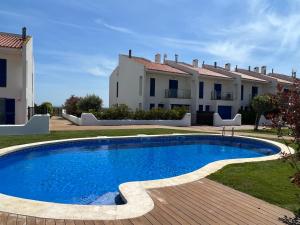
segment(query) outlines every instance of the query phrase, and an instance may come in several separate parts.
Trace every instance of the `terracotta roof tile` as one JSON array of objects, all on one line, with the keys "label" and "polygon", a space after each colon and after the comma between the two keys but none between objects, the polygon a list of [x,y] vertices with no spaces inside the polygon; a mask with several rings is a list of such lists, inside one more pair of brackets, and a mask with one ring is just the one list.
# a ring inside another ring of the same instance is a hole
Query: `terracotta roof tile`
[{"label": "terracotta roof tile", "polygon": [[185,63],[180,63],[180,64],[196,71],[201,75],[209,76],[213,77],[229,79],[233,79],[233,78],[223,74],[215,72],[205,68],[199,67],[193,67],[192,65]]},{"label": "terracotta roof tile", "polygon": [[9,48],[22,48],[24,41],[21,36],[21,35],[5,33],[0,33],[0,47]]},{"label": "terracotta roof tile", "polygon": [[178,69],[177,69],[165,64],[155,63],[147,59],[138,57],[132,57],[131,59],[139,63],[144,65],[146,69],[156,71],[168,72],[169,73],[183,74],[187,75],[188,73],[185,72]]},{"label": "terracotta roof tile", "polygon": [[295,79],[290,76],[283,74],[273,73],[269,73],[268,75],[277,79],[279,83],[293,84],[291,83],[293,83],[293,79]]},{"label": "terracotta roof tile", "polygon": [[266,83],[269,81],[256,77],[241,73],[233,71],[230,71],[235,74],[240,75],[243,80],[257,81],[260,82]]}]

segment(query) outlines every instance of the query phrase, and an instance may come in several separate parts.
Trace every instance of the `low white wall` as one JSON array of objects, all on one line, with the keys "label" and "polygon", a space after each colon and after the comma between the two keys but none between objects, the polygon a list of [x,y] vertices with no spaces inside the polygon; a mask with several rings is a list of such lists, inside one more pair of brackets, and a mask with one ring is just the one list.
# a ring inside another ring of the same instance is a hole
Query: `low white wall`
[{"label": "low white wall", "polygon": [[18,125],[0,125],[0,135],[22,135],[41,134],[45,134],[49,133],[49,127],[50,115],[34,115],[26,124]]},{"label": "low white wall", "polygon": [[262,126],[271,126],[272,125],[272,121],[267,119],[266,119],[264,115],[262,115],[259,121],[259,125]]},{"label": "low white wall", "polygon": [[230,119],[223,120],[220,116],[219,113],[214,113],[213,121],[213,125],[216,126],[241,126],[241,123],[242,119],[241,114],[236,114],[236,116],[232,119],[228,120]]},{"label": "low white wall", "polygon": [[66,119],[67,119],[73,123],[80,126],[109,126],[130,125],[158,125],[173,126],[186,127],[191,126],[191,115],[190,113],[186,113],[184,117],[180,120],[130,120],[132,119],[124,120],[98,120],[93,114],[89,113],[82,113],[81,118],[76,117],[72,115],[68,115],[64,110],[62,116]]}]

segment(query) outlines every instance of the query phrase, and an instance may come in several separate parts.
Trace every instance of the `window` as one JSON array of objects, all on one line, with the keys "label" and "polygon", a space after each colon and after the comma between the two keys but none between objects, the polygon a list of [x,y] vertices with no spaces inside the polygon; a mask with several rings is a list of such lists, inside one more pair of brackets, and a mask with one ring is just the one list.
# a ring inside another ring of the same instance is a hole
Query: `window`
[{"label": "window", "polygon": [[203,99],[203,96],[204,92],[203,94],[204,90],[204,82],[199,82],[199,98],[202,99]]},{"label": "window", "polygon": [[201,112],[203,112],[203,105],[199,105],[198,107],[198,111]]},{"label": "window", "polygon": [[244,87],[245,86],[241,85],[241,100],[245,99],[244,98]]},{"label": "window", "polygon": [[252,98],[253,98],[258,95],[258,87],[254,86],[252,88]]},{"label": "window", "polygon": [[164,108],[164,104],[158,104],[158,108]]},{"label": "window", "polygon": [[6,59],[0,59],[0,87],[6,87],[7,83],[7,63]]},{"label": "window", "polygon": [[143,78],[141,75],[139,78],[139,96],[142,96],[142,84]]},{"label": "window", "polygon": [[205,111],[208,112],[210,111],[210,106],[208,105],[205,106]]},{"label": "window", "polygon": [[222,84],[219,84],[215,83],[214,86],[214,99],[219,100],[221,100],[222,92]]},{"label": "window", "polygon": [[150,78],[150,96],[155,96],[155,78]]},{"label": "window", "polygon": [[151,103],[149,108],[150,110],[154,108],[155,108],[155,104]]},{"label": "window", "polygon": [[118,99],[119,91],[119,83],[117,81],[116,86],[116,96]]}]

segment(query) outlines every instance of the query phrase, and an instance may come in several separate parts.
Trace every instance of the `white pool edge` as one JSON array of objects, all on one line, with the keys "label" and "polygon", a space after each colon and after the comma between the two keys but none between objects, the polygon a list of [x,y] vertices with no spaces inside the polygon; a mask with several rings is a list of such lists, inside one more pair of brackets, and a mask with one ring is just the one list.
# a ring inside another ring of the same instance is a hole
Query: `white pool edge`
[{"label": "white pool edge", "polygon": [[[263,161],[279,159],[281,157],[280,153],[274,155],[254,158],[250,158],[223,160],[212,162],[199,169],[187,174],[165,179],[136,182],[129,182],[121,184],[119,187],[120,192],[124,199],[126,199],[127,203],[123,205],[104,205],[100,206],[96,205],[79,205],[63,204],[39,201],[31,200],[0,194],[0,211],[5,212],[30,216],[37,217],[56,219],[87,220],[104,220],[125,219],[138,217],[143,215],[150,211],[154,208],[154,203],[153,201],[147,192],[147,189],[164,187],[178,185],[196,181],[213,173],[227,165],[238,163]],[[70,141],[90,140],[99,139],[108,139],[140,137],[147,136],[145,137],[177,136],[197,135],[202,136],[221,136],[217,134],[198,134],[193,133],[189,134],[143,135],[106,137],[102,136],[101,137],[66,139],[61,140],[40,142],[15,146],[0,149],[0,157],[3,155],[30,147],[53,143],[58,143]],[[246,139],[263,141],[274,145],[280,148],[282,152],[289,153],[289,149],[283,144],[270,140],[251,137],[239,136],[234,136]],[[294,154],[294,150],[291,147],[290,149]]]}]

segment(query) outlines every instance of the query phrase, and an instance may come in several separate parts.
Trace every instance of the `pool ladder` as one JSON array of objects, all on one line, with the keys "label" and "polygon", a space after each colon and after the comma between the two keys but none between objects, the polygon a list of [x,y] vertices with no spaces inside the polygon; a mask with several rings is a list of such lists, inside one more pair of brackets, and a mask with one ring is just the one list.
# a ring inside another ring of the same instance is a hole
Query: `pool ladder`
[{"label": "pool ladder", "polygon": [[[226,132],[225,125],[222,130],[222,136],[226,136]],[[231,135],[233,138],[234,134],[234,127],[232,127],[231,131]]]}]

